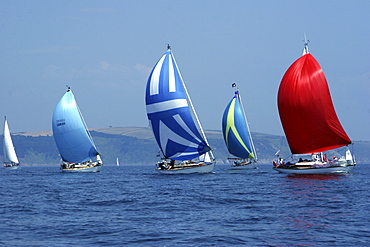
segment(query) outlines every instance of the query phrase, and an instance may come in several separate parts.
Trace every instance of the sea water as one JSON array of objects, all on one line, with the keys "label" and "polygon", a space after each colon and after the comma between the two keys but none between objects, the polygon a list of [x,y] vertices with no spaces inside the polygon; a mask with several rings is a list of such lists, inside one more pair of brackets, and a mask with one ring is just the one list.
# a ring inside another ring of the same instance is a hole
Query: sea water
[{"label": "sea water", "polygon": [[260,165],[258,170],[228,171],[229,166],[219,165],[212,174],[160,175],[154,171],[154,166],[104,166],[100,173],[61,173],[57,166],[43,167],[23,167],[18,170],[0,169],[0,245],[7,246],[256,246],[370,246],[370,209],[370,165],[357,165],[348,175],[288,175],[278,173],[272,169],[272,165]]}]

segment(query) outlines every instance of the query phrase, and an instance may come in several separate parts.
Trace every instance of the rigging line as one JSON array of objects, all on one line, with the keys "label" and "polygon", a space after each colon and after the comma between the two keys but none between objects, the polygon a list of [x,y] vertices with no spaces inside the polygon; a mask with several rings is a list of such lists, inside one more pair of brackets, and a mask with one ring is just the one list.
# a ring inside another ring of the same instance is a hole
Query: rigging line
[{"label": "rigging line", "polygon": [[254,156],[254,160],[258,160],[257,154],[252,137],[249,124],[244,108],[241,97],[239,90],[239,89],[236,85],[236,83],[232,84],[235,85],[237,88],[237,97],[240,101],[240,104],[243,112],[243,116],[246,123],[246,125],[252,148],[252,151],[255,157]]},{"label": "rigging line", "polygon": [[[182,83],[187,100],[189,103],[190,107],[192,110],[192,116],[195,117],[197,125],[199,126],[196,126],[200,129],[200,133],[207,145],[210,147],[209,143],[203,129],[199,119],[197,115],[191,99],[188,92],[183,79],[181,73],[179,69],[175,58],[173,54],[171,54],[177,70],[178,70],[179,75],[181,83]],[[212,160],[216,160],[211,149],[208,153],[210,154]]]}]

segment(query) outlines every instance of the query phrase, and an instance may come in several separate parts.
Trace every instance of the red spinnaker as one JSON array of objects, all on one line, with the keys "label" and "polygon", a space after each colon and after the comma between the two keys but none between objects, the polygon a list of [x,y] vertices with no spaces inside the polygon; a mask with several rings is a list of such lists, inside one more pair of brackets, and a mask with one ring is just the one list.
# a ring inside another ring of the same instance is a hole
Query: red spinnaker
[{"label": "red spinnaker", "polygon": [[278,106],[280,117],[292,154],[300,154],[321,152],[333,149],[350,144],[351,142],[340,123],[335,111],[326,79],[321,67],[312,55],[308,53],[299,58],[288,68],[281,82],[278,93]]}]

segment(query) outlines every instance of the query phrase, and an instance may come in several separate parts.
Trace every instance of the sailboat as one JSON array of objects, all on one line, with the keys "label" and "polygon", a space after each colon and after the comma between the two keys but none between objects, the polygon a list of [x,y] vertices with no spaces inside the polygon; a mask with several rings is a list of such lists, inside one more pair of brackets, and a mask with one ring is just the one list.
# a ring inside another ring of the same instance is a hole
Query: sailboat
[{"label": "sailboat", "polygon": [[20,166],[20,164],[16,154],[14,146],[12,140],[8,124],[6,117],[5,118],[3,136],[3,143],[4,161],[3,166],[7,169],[18,169]]},{"label": "sailboat", "polygon": [[167,45],[167,50],[155,65],[148,79],[146,90],[146,106],[147,116],[162,157],[160,161],[156,164],[156,171],[162,174],[174,174],[205,173],[212,172],[215,164],[213,154],[195,111],[186,88],[173,54],[169,45]]},{"label": "sailboat", "polygon": [[117,156],[116,161],[116,166],[120,166],[119,160]]},{"label": "sailboat", "polygon": [[[281,158],[273,162],[273,169],[282,173],[299,174],[317,174],[346,173],[354,166],[354,160],[348,147],[352,142],[341,125],[334,109],[328,85],[324,74],[321,67],[314,57],[309,52],[307,39],[305,39],[303,55],[294,62],[288,69],[282,79],[280,85],[278,92],[278,108],[281,121],[292,155],[290,161],[285,161]],[[346,149],[346,156],[328,155],[334,151],[338,154],[341,150],[339,149]]]},{"label": "sailboat", "polygon": [[67,92],[62,97],[58,103],[54,111],[52,121],[52,127],[54,139],[61,156],[61,165],[60,169],[64,172],[98,172],[102,169],[103,164],[98,151],[88,130],[79,108],[70,87],[69,86]]},{"label": "sailboat", "polygon": [[231,169],[257,169],[257,156],[255,148],[253,142],[249,126],[244,109],[241,98],[239,90],[235,82],[234,84],[233,82],[232,87],[237,87],[233,97],[227,106],[224,112],[222,120],[222,127],[224,139],[225,143],[230,154],[235,156],[229,159],[233,160],[233,164]]}]

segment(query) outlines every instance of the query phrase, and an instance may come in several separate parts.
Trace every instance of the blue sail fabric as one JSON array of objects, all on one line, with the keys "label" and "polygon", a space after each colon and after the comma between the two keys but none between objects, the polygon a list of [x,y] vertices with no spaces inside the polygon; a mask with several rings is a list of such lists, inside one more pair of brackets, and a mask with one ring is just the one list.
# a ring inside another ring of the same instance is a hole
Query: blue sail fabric
[{"label": "blue sail fabric", "polygon": [[238,97],[238,92],[236,92],[234,96],[227,106],[224,112],[222,122],[222,126],[224,139],[229,152],[233,155],[240,158],[254,158],[254,155],[252,151],[251,142],[247,125],[243,110],[240,101]]},{"label": "blue sail fabric", "polygon": [[154,67],[148,79],[146,90],[146,101],[147,115],[157,143],[165,157],[177,160],[189,160],[197,157],[211,150],[210,148],[199,132],[194,122],[190,108],[187,99],[186,93],[181,76],[176,63],[170,49],[160,58],[160,59]]},{"label": "blue sail fabric", "polygon": [[58,149],[63,161],[74,163],[80,163],[85,162],[95,157],[98,153],[98,152],[87,130],[73,94],[71,90],[68,90],[59,101],[53,113],[52,124],[53,135]]}]

